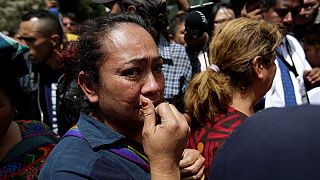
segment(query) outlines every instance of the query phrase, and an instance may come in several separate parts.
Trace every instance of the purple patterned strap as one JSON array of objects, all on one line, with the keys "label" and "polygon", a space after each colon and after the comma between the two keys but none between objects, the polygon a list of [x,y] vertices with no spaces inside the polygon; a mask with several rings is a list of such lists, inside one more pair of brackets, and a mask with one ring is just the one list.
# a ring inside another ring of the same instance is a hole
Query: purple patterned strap
[{"label": "purple patterned strap", "polygon": [[83,137],[78,127],[76,125],[74,126],[70,129],[69,129],[65,135],[60,139],[62,139],[69,136],[73,136],[76,137],[84,139],[83,138]]},{"label": "purple patterned strap", "polygon": [[117,147],[113,147],[107,150],[122,157],[136,164],[143,169],[148,172],[150,172],[150,165],[143,160],[143,159],[139,157],[139,155],[131,151],[131,150],[124,146],[115,146]]},{"label": "purple patterned strap", "polygon": [[[129,149],[129,147],[125,145],[118,145],[114,147],[110,147],[108,150],[113,153],[118,155],[134,163],[143,169],[148,172],[150,172],[150,165],[143,160],[143,158],[141,158],[139,154],[136,153]],[[78,127],[77,126],[73,126],[61,139],[65,138],[66,137],[71,136],[79,138],[84,138],[81,133]]]}]

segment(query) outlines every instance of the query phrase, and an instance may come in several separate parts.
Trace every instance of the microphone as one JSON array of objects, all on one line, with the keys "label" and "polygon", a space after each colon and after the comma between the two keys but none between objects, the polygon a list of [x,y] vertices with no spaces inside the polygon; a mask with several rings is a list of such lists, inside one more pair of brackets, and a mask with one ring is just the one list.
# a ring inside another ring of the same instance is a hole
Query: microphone
[{"label": "microphone", "polygon": [[189,12],[186,18],[185,25],[185,30],[187,35],[190,35],[194,37],[192,38],[197,38],[202,36],[204,32],[207,32],[208,26],[208,22],[205,16],[202,12],[198,11],[193,11]]}]

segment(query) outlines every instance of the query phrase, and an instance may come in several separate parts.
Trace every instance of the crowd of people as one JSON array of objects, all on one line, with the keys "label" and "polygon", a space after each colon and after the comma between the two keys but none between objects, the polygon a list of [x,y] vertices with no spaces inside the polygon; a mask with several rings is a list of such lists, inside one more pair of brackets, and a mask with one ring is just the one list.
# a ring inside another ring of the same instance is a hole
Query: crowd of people
[{"label": "crowd of people", "polygon": [[[106,7],[106,15],[98,17],[93,17],[81,23],[72,12],[60,13],[58,1],[47,0],[47,9],[28,11],[21,17],[19,27],[11,36],[0,33],[0,161],[0,179],[20,178],[27,179],[218,179],[319,179],[320,146],[315,143],[320,134],[315,131],[319,126],[317,111],[320,107],[320,33],[317,19],[320,5],[320,0],[276,0],[246,1],[241,8],[232,3],[216,1],[195,8],[188,5],[188,0],[177,0],[180,11],[169,20],[165,0],[92,0]],[[304,146],[296,145],[295,141],[305,141]],[[304,163],[304,168],[297,168]]]}]

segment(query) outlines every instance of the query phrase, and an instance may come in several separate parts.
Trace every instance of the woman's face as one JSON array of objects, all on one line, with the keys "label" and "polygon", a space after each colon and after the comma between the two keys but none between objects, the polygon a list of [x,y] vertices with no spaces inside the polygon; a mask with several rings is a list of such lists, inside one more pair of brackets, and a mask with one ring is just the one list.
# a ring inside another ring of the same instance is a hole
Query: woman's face
[{"label": "woman's face", "polygon": [[162,66],[163,62],[159,54],[155,43],[147,31],[136,25],[132,24],[122,23],[105,37],[104,44],[101,46],[106,48],[110,54],[100,68],[100,83],[97,89],[98,102],[101,113],[113,129],[122,128],[126,128],[126,133],[129,129],[137,131],[141,131],[143,124],[143,118],[140,114],[140,96],[142,95],[150,99],[156,107],[163,100],[164,84],[164,76],[162,70]]},{"label": "woman's face", "polygon": [[230,20],[235,19],[235,14],[233,10],[225,7],[221,7],[217,12],[215,17],[214,20],[214,28],[216,28],[220,26],[223,22]]},{"label": "woman's face", "polygon": [[13,115],[14,109],[11,102],[10,98],[0,89],[0,139],[5,135],[9,127],[11,122],[13,119]]}]

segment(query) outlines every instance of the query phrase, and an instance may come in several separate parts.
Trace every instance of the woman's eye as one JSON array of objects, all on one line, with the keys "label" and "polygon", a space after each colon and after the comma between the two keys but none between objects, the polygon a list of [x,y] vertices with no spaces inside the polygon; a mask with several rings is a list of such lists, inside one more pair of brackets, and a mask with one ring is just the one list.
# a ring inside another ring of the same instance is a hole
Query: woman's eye
[{"label": "woman's eye", "polygon": [[140,77],[142,73],[140,69],[138,68],[130,68],[132,69],[125,70],[122,74],[122,75],[127,77],[130,78],[138,78]]},{"label": "woman's eye", "polygon": [[154,66],[153,71],[157,73],[162,73],[163,65],[161,64]]}]

